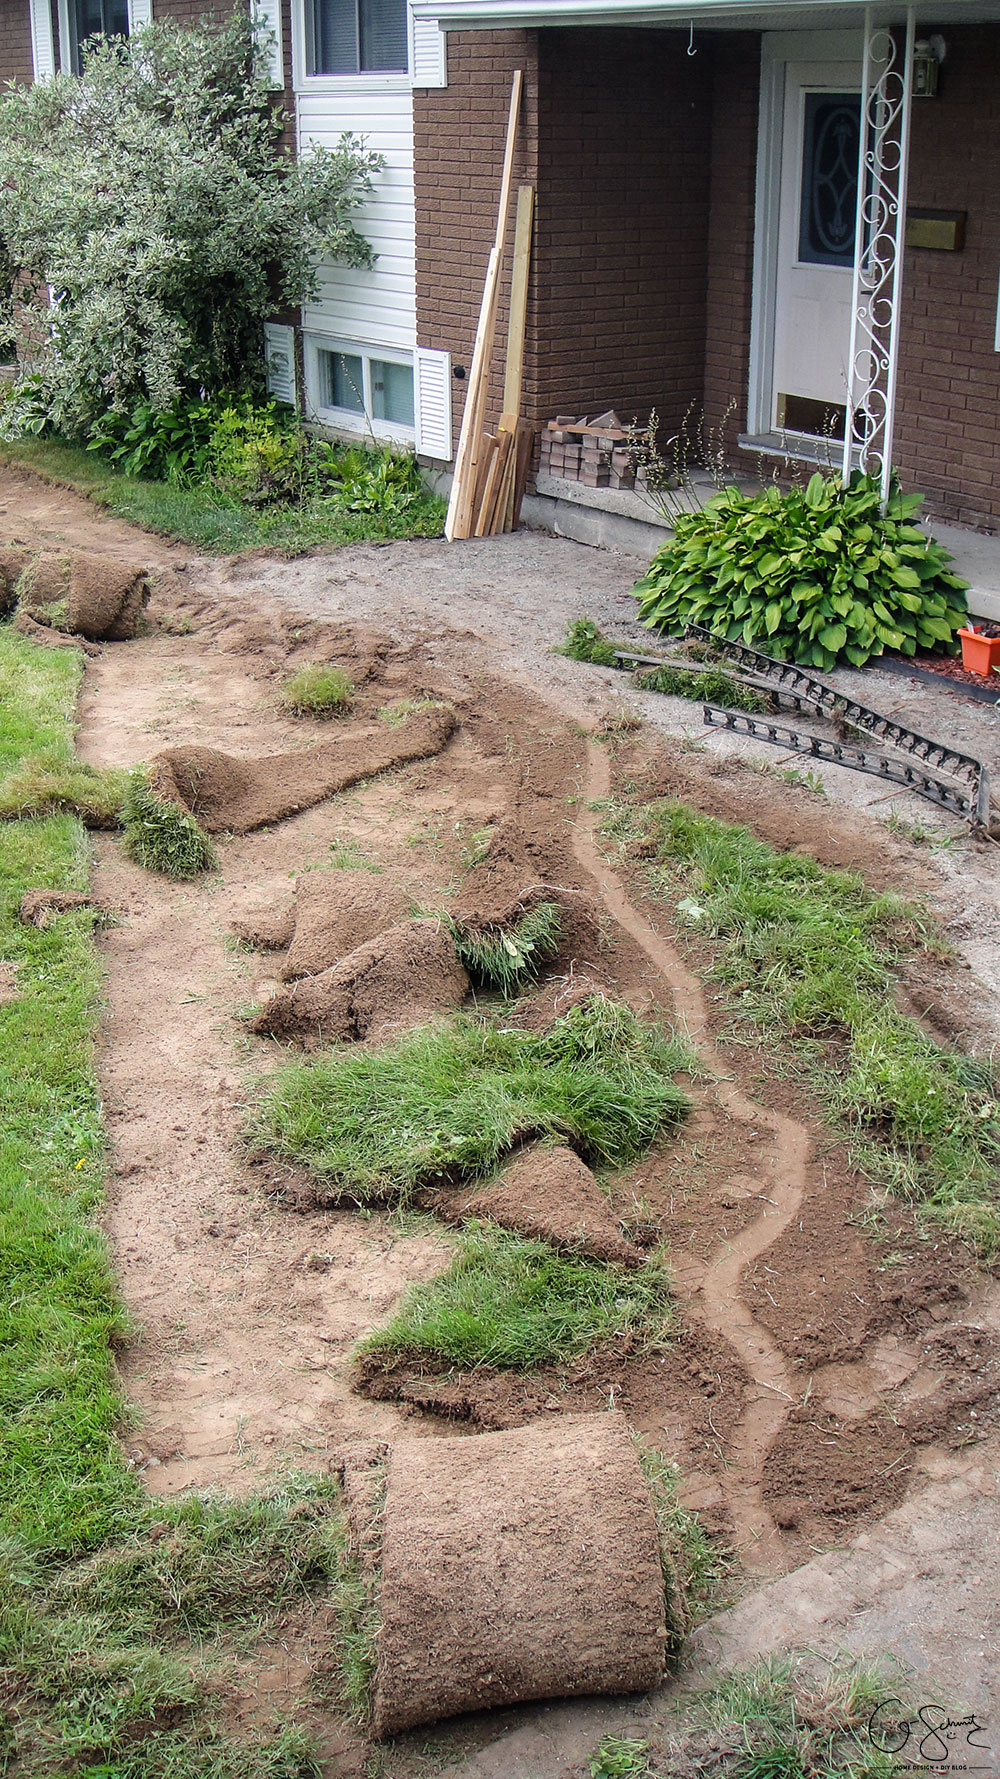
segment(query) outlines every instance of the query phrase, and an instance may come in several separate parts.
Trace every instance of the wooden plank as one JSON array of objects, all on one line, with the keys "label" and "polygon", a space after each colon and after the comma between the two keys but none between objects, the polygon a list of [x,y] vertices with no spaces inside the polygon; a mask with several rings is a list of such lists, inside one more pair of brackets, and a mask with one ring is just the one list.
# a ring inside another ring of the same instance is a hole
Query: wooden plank
[{"label": "wooden plank", "polygon": [[519,187],[518,191],[503,405],[505,413],[516,416],[520,413],[521,402],[529,274],[535,189],[527,183]]},{"label": "wooden plank", "polygon": [[475,522],[482,508],[488,486],[496,464],[499,440],[494,436],[483,435],[480,460],[477,469],[471,504],[472,508],[472,519],[468,535],[475,535]]},{"label": "wooden plank", "polygon": [[523,86],[523,71],[516,70],[513,77],[498,212],[496,237],[488,263],[449,504],[444,533],[449,540],[468,537],[473,530],[476,489],[482,462],[482,431],[487,405],[496,321],[500,267],[509,214],[517,124]]},{"label": "wooden plank", "polygon": [[514,413],[504,413],[500,423],[501,436],[507,441],[504,456],[503,474],[497,493],[493,530],[497,533],[510,531],[516,464],[516,431],[519,417]]},{"label": "wooden plank", "polygon": [[519,522],[521,506],[526,486],[534,439],[534,428],[531,423],[520,418],[517,424],[515,485],[512,518],[512,529],[516,529]]},{"label": "wooden plank", "polygon": [[509,434],[500,432],[492,442],[494,447],[478,510],[474,533],[478,537],[492,534],[494,530],[497,499],[512,441]]}]

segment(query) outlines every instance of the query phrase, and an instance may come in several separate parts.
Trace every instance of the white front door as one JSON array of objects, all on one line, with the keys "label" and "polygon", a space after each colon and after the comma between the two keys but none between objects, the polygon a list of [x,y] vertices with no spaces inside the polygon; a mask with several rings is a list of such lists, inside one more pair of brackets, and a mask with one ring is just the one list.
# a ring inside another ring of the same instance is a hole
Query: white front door
[{"label": "white front door", "polygon": [[860,66],[852,61],[787,61],[785,67],[777,225],[771,428],[787,433],[843,439],[846,400],[856,215],[860,110]]}]

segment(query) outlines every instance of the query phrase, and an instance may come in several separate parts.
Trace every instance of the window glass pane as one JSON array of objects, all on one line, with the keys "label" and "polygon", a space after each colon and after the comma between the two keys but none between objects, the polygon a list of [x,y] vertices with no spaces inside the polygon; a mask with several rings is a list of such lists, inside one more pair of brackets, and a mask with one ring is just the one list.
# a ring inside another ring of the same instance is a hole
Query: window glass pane
[{"label": "window glass pane", "polygon": [[313,38],[314,48],[312,72],[318,74],[354,73],[359,70],[358,43],[357,0],[313,0]]},{"label": "window glass pane", "polygon": [[360,356],[325,350],[319,352],[322,384],[322,402],[324,406],[339,408],[358,413],[364,413],[363,382],[363,364]]},{"label": "window glass pane", "polygon": [[405,0],[360,0],[361,45],[360,68],[366,71],[406,71],[408,62]]},{"label": "window glass pane", "polygon": [[835,93],[815,92],[806,94],[799,246],[799,262],[850,267],[853,263],[857,205],[860,122],[860,95],[856,93]]},{"label": "window glass pane", "polygon": [[127,0],[105,0],[105,21],[103,29],[106,35],[125,37],[129,36],[129,21]]},{"label": "window glass pane", "polygon": [[80,49],[91,37],[101,34],[113,37],[127,37],[129,33],[128,0],[70,0],[69,15],[73,70],[77,73],[81,72]]},{"label": "window glass pane", "polygon": [[413,370],[411,366],[372,359],[370,364],[373,418],[386,420],[400,425],[414,426]]}]

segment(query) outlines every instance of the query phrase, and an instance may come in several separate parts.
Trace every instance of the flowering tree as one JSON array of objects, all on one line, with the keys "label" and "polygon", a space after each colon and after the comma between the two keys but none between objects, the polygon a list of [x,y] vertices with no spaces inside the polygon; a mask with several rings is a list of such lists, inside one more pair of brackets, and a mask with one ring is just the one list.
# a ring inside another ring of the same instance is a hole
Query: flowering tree
[{"label": "flowering tree", "polygon": [[[283,303],[299,304],[315,290],[318,258],[370,265],[372,250],[351,220],[384,163],[354,136],[293,162],[279,147],[283,116],[275,108],[259,33],[250,18],[236,14],[225,27],[190,29],[154,23],[125,42],[99,40],[85,57],[81,78],[68,75],[0,95],[0,269],[23,368],[33,371],[50,424],[70,437],[82,437],[101,415],[127,412],[141,400],[160,410],[191,390],[245,389],[261,378],[264,320]],[[28,298],[29,292],[51,292],[52,304]]]}]

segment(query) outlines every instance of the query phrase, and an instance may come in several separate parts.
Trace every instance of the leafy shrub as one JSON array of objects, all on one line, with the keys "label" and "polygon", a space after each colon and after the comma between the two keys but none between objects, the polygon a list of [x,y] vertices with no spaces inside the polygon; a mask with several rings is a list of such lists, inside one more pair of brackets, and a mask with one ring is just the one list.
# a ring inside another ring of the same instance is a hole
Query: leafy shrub
[{"label": "leafy shrub", "polygon": [[171,801],[158,798],[143,773],[135,772],[122,806],[125,851],[128,856],[148,869],[157,871],[176,879],[190,879],[213,867],[216,861],[215,848],[193,816]]},{"label": "leafy shrub", "polygon": [[965,582],[948,570],[949,554],[909,522],[921,505],[921,496],[903,496],[895,486],[883,514],[877,480],[856,474],[845,489],[840,478],[815,473],[804,488],[782,493],[774,486],[752,497],[729,487],[698,513],[677,515],[674,532],[635,588],[643,622],[675,635],[694,622],[730,640],[761,647],[774,656],[829,670],[842,656],[858,667],[888,647],[911,656],[919,649],[956,653],[955,632],[966,619]]},{"label": "leafy shrub", "polygon": [[350,708],[354,691],[354,684],[344,670],[329,664],[317,663],[303,667],[287,678],[282,687],[282,702],[286,710],[294,715],[324,718],[345,715]]},{"label": "leafy shrub", "polygon": [[290,410],[283,419],[274,401],[261,406],[245,401],[223,405],[215,417],[209,442],[208,465],[214,483],[221,493],[244,503],[257,506],[302,499],[309,471],[309,440]]},{"label": "leafy shrub", "polygon": [[[353,136],[290,162],[280,147],[282,115],[275,107],[265,49],[248,8],[220,27],[152,24],[124,41],[94,38],[84,55],[82,74],[6,89],[0,97],[0,234],[24,362],[43,377],[48,424],[72,439],[84,439],[92,422],[110,412],[130,417],[141,402],[163,412],[185,394],[250,387],[263,373],[263,324],[282,304],[298,305],[316,290],[321,260],[370,265],[372,251],[351,220],[384,162]],[[57,298],[44,317],[38,311],[49,288]]]},{"label": "leafy shrub", "polygon": [[212,404],[201,396],[194,398],[179,396],[167,407],[158,410],[147,399],[137,404],[129,413],[110,411],[90,425],[87,449],[105,456],[124,475],[172,482],[183,485],[203,479],[208,470],[216,414]]},{"label": "leafy shrub", "polygon": [[350,511],[359,513],[395,511],[400,514],[428,497],[414,453],[353,446],[319,446],[317,468],[329,495]]}]

